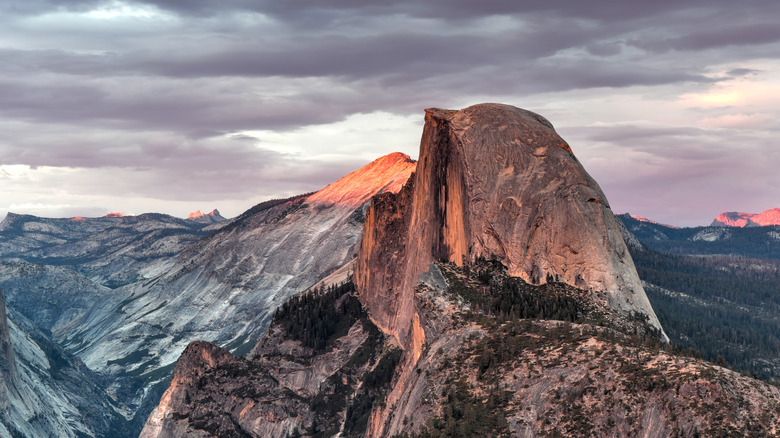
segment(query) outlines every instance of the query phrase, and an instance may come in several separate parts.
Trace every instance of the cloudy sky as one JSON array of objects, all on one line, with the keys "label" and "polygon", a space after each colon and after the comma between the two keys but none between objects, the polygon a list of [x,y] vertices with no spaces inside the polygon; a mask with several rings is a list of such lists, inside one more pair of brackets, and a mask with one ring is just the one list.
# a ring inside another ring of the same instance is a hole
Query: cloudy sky
[{"label": "cloudy sky", "polygon": [[614,212],[628,212],[680,225],[708,224],[717,213],[728,210],[759,212],[780,205],[780,116],[780,3],[775,0],[585,1],[456,0],[392,2],[284,0],[151,0],[147,2],[72,0],[4,0],[0,8],[0,219],[8,211],[46,216],[101,216],[112,210],[135,214],[153,210],[184,217],[190,210],[219,208],[225,216],[235,216],[258,202],[317,189],[381,155],[398,150],[417,157],[424,107],[460,108],[486,101],[507,103],[535,111],[550,119],[609,197]]}]

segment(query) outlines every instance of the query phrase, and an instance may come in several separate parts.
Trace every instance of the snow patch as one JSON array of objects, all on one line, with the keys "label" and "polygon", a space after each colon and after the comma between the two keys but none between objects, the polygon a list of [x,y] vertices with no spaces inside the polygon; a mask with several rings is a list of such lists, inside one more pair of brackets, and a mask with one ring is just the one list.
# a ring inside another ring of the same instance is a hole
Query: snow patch
[{"label": "snow patch", "polygon": [[704,241],[711,242],[722,239],[726,239],[730,237],[730,233],[728,233],[725,229],[719,228],[708,228],[699,232],[692,237],[692,241]]}]

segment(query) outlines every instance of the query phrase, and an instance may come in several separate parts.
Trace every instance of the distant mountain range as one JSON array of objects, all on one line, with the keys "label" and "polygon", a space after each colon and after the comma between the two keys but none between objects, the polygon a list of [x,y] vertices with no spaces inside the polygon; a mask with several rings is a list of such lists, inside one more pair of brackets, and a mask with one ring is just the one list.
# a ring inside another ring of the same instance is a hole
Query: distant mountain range
[{"label": "distant mountain range", "polygon": [[644,220],[639,220],[629,214],[617,215],[632,234],[649,247],[665,253],[676,254],[703,255],[738,255],[743,257],[780,259],[780,225],[753,226],[741,227],[725,226],[675,227]]}]

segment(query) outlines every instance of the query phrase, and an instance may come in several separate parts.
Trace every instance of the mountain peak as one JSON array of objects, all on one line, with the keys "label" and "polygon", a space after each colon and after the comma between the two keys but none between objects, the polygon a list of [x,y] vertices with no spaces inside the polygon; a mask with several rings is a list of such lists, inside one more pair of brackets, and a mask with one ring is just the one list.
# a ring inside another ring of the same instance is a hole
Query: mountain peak
[{"label": "mountain peak", "polygon": [[206,223],[214,223],[224,221],[225,219],[220,213],[217,209],[213,209],[210,213],[205,214],[198,210],[189,213],[187,219],[197,222]]},{"label": "mountain peak", "polygon": [[107,218],[115,218],[124,217],[124,214],[120,212],[111,212],[106,215],[102,217]]},{"label": "mountain peak", "polygon": [[633,215],[629,213],[625,213],[625,214],[619,216],[624,216],[626,215],[631,218],[638,221],[662,226],[670,228],[680,228],[680,227],[673,225],[665,224],[649,219],[646,217],[635,215]]},{"label": "mountain peak", "polygon": [[780,208],[773,208],[760,213],[749,213],[732,211],[720,213],[713,221],[710,226],[745,227],[776,225],[780,225]]},{"label": "mountain peak", "polygon": [[361,205],[376,194],[388,192],[397,192],[404,185],[418,164],[407,155],[399,152],[395,152],[379,158],[311,195],[306,201],[311,204],[340,205],[354,208]]}]

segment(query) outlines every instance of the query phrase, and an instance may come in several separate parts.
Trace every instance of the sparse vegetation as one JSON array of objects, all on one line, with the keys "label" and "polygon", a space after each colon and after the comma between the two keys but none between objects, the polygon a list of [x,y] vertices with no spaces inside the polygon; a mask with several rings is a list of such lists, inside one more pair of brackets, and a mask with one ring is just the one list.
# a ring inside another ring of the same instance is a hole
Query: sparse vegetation
[{"label": "sparse vegetation", "polygon": [[337,286],[331,286],[326,289],[313,290],[301,295],[291,298],[276,311],[273,318],[273,323],[278,325],[289,338],[301,341],[304,346],[311,348],[318,352],[322,351],[330,345],[329,341],[344,335],[349,328],[359,319],[366,316],[361,304],[355,296],[349,294],[355,290],[354,284],[350,281]]},{"label": "sparse vegetation", "polygon": [[497,324],[520,319],[539,319],[586,323],[608,327],[612,327],[624,332],[638,335],[643,338],[660,339],[660,332],[648,324],[646,315],[636,314],[626,317],[617,314],[603,304],[594,299],[592,292],[579,289],[559,281],[551,276],[547,276],[546,283],[539,285],[532,285],[519,278],[506,275],[507,268],[494,258],[478,257],[474,263],[468,263],[461,267],[448,263],[441,262],[437,265],[445,277],[452,293],[464,300],[471,307],[465,318],[486,325]]},{"label": "sparse vegetation", "polygon": [[448,385],[444,392],[441,403],[442,415],[430,419],[427,425],[416,433],[396,435],[397,438],[427,438],[460,437],[464,438],[473,437],[500,437],[509,436],[504,410],[508,400],[508,394],[500,390],[494,391],[484,399],[476,396],[471,390],[464,378]]},{"label": "sparse vegetation", "polygon": [[376,402],[380,402],[387,390],[395,374],[396,368],[401,359],[402,351],[398,349],[393,349],[380,359],[376,366],[363,376],[362,385],[354,397],[346,412],[344,427],[344,437],[359,437],[365,434],[371,412]]}]

